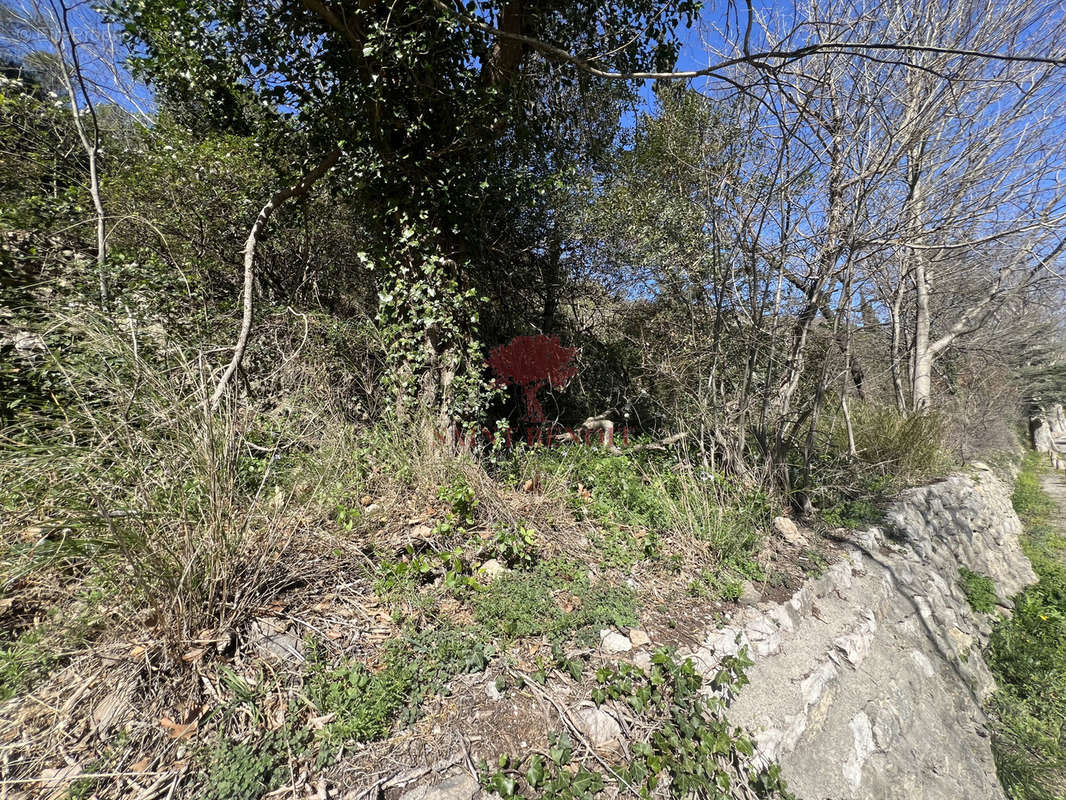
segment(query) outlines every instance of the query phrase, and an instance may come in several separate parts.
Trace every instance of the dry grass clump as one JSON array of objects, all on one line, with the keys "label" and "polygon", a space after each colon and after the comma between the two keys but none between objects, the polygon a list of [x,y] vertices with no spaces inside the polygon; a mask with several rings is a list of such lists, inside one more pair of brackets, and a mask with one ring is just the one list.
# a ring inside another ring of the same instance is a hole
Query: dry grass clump
[{"label": "dry grass clump", "polygon": [[84,359],[94,367],[74,374],[70,365],[54,359],[54,366],[66,381],[59,404],[60,418],[8,433],[1,476],[5,504],[12,512],[6,527],[10,576],[48,568],[67,572],[68,579],[122,600],[131,623],[158,631],[178,642],[198,637],[203,630],[228,630],[253,606],[300,579],[299,563],[285,558],[308,521],[291,514],[295,490],[283,472],[310,439],[317,420],[285,418],[245,404],[210,413],[205,401],[209,378],[202,362],[176,347],[169,348],[151,366],[140,358],[135,344],[88,321],[79,330]]}]

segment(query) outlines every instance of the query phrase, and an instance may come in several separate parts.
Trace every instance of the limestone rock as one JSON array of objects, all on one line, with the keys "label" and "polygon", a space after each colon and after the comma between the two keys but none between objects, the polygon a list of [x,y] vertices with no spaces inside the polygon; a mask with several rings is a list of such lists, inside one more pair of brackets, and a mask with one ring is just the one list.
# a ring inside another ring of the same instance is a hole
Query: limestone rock
[{"label": "limestone rock", "polygon": [[597,751],[608,752],[619,747],[622,734],[620,726],[613,716],[601,708],[589,707],[583,707],[574,714],[575,720],[578,727]]},{"label": "limestone rock", "polygon": [[401,800],[471,800],[480,792],[480,787],[477,781],[467,773],[463,772],[436,784],[430,784],[417,787],[401,795]]},{"label": "limestone rock", "polygon": [[502,563],[495,559],[489,559],[482,564],[478,571],[480,576],[489,582],[509,571]]},{"label": "limestone rock", "polygon": [[799,546],[806,543],[806,538],[794,521],[786,517],[780,516],[774,518],[772,522],[775,531],[781,535],[785,540],[791,544]]},{"label": "limestone rock", "polygon": [[600,646],[605,652],[612,653],[622,653],[632,650],[633,645],[629,638],[622,634],[614,631],[606,630],[600,630]]},{"label": "limestone rock", "polygon": [[282,619],[271,617],[262,617],[252,622],[249,631],[249,641],[256,652],[262,658],[294,664],[301,663],[305,660],[303,653],[303,640],[295,634],[287,630],[287,623]]},{"label": "limestone rock", "polygon": [[650,644],[650,638],[646,632],[638,629],[632,629],[629,634],[629,638],[633,647],[642,647]]},{"label": "limestone rock", "polygon": [[[707,633],[691,657],[697,670],[708,677],[721,667],[721,659],[745,647],[754,664],[747,672],[750,682],[730,698],[727,714],[731,723],[752,732],[761,764],[777,761],[791,789],[800,797],[954,800],[960,797],[1003,800],[986,731],[982,733],[984,700],[995,685],[981,653],[989,635],[986,621],[971,609],[956,584],[960,565],[993,578],[1001,603],[1035,581],[1035,575],[1019,544],[1020,524],[1010,504],[1011,491],[994,472],[975,464],[970,477],[956,475],[933,485],[906,490],[886,512],[886,524],[848,537],[847,553],[818,577],[807,580],[785,603],[740,607],[729,624]],[[774,526],[783,539],[794,524],[787,520]]]},{"label": "limestone rock", "polygon": [[744,580],[741,585],[741,592],[738,601],[741,605],[753,606],[759,603],[762,598],[761,594],[750,580]]}]

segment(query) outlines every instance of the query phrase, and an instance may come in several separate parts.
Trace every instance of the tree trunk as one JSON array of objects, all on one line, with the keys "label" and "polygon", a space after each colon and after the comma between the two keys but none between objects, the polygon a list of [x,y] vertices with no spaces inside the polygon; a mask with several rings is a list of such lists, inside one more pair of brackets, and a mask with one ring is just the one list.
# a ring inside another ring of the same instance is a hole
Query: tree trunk
[{"label": "tree trunk", "polygon": [[252,326],[255,276],[255,253],[258,240],[274,211],[288,200],[306,194],[310,187],[336,164],[342,151],[338,148],[332,151],[296,184],[276,191],[260,211],[248,234],[244,248],[243,314],[241,327],[231,360],[225,369],[210,400],[211,410],[216,409],[227,387],[240,366],[246,349]]},{"label": "tree trunk", "polygon": [[929,408],[931,401],[931,386],[932,366],[935,355],[930,346],[931,324],[929,302],[929,287],[931,278],[925,250],[921,247],[923,243],[924,193],[924,156],[925,146],[924,142],[910,149],[908,156],[909,191],[905,209],[909,237],[916,247],[909,248],[908,256],[913,268],[916,295],[915,316],[915,333],[913,345],[912,388],[912,407],[915,412],[923,412]]},{"label": "tree trunk", "polygon": [[928,280],[924,258],[920,254],[916,260],[915,276],[916,286],[916,310],[912,388],[912,402],[914,411],[921,412],[929,408],[931,400],[931,383],[932,367],[934,355],[930,347],[930,318],[928,288]]},{"label": "tree trunk", "polygon": [[843,123],[835,117],[829,124],[831,131],[830,169],[828,179],[827,220],[825,238],[818,260],[817,273],[808,280],[803,307],[796,320],[791,345],[782,380],[777,391],[775,407],[782,416],[787,416],[791,408],[791,402],[801,380],[806,357],[806,348],[811,328],[825,299],[826,288],[832,277],[841,251],[841,239],[843,216]]},{"label": "tree trunk", "polygon": [[[106,217],[99,184],[98,165],[100,130],[94,104],[88,90],[81,66],[77,43],[70,25],[68,4],[64,0],[60,0],[57,18],[61,27],[60,38],[53,38],[51,43],[60,55],[60,75],[70,102],[73,123],[89,163],[89,189],[96,216],[96,228],[98,288],[101,310],[106,312],[110,299],[110,290],[106,267]],[[87,112],[91,127],[91,132],[86,129],[80,109],[83,105]],[[79,103],[75,83],[76,81],[84,103]],[[70,63],[62,54],[67,47],[70,52]]]},{"label": "tree trunk", "polygon": [[897,411],[902,414],[906,411],[906,401],[900,365],[902,338],[902,306],[905,290],[905,276],[901,274],[893,299],[891,310],[891,321],[892,325],[891,338],[891,371]]}]

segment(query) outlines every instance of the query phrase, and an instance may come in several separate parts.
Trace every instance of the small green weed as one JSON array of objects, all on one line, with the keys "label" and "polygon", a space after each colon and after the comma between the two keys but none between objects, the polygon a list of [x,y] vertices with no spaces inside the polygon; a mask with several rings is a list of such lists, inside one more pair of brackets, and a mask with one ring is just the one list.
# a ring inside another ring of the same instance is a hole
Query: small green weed
[{"label": "small green weed", "polygon": [[995,610],[998,600],[993,579],[982,574],[974,572],[964,567],[960,567],[958,581],[971,607],[976,611],[982,613],[991,613]]},{"label": "small green weed", "polygon": [[639,562],[660,557],[659,537],[655,532],[647,532],[639,538],[632,530],[611,523],[607,523],[590,534],[590,540],[599,563],[605,566],[618,568],[628,572]]},{"label": "small green weed", "polygon": [[282,785],[283,769],[287,764],[287,759],[270,747],[236,742],[227,739],[219,743],[211,759],[207,781],[207,797],[211,800],[257,800]]},{"label": "small green weed", "polygon": [[491,552],[492,556],[511,569],[528,570],[533,568],[537,562],[539,557],[536,544],[535,531],[522,525],[512,526],[499,525],[496,529],[496,535],[492,543]]},{"label": "small green weed", "polygon": [[538,636],[545,635],[556,640],[583,629],[634,624],[636,620],[634,594],[629,588],[590,581],[586,567],[576,562],[552,560],[539,562],[530,572],[513,572],[500,576],[472,600],[475,620],[493,634],[511,637]]},{"label": "small green weed", "polygon": [[827,557],[821,552],[812,548],[805,548],[800,558],[801,568],[806,575],[814,577],[818,577],[822,575],[828,567],[829,563]]},{"label": "small green weed", "polygon": [[344,746],[351,743],[376,741],[386,737],[397,720],[409,722],[416,718],[425,698],[441,690],[449,680],[457,674],[483,670],[495,651],[473,631],[455,628],[444,628],[427,632],[411,632],[391,642],[386,650],[383,669],[373,673],[363,664],[346,661],[336,665],[324,665],[319,652],[312,652],[306,693],[319,715],[335,715],[321,732],[319,762],[325,764],[338,755]]},{"label": "small green weed", "polygon": [[[291,704],[282,727],[272,731],[267,731],[245,742],[224,736],[215,745],[208,758],[206,782],[206,797],[210,800],[255,800],[283,785],[290,777],[289,765],[294,757],[306,752],[312,743],[312,737],[301,718],[298,704]],[[226,667],[222,667],[219,676],[221,682],[233,699],[221,710],[222,730],[237,712],[250,715],[254,730],[263,731],[267,725],[262,711],[268,684],[263,673],[251,684]]]},{"label": "small green weed", "polygon": [[5,640],[0,638],[0,700],[5,700],[29,689],[37,681],[45,676],[58,664],[59,658],[47,647],[41,645],[47,635],[44,627],[37,627],[26,631],[16,638]]},{"label": "small green weed", "polygon": [[474,491],[465,478],[460,476],[438,490],[438,499],[442,502],[447,503],[449,507],[449,515],[452,521],[463,526],[468,526],[474,523],[474,514],[479,504]]},{"label": "small green weed", "polygon": [[842,500],[822,510],[820,515],[824,523],[831,528],[841,528],[858,529],[877,523],[884,514],[870,498],[857,498]]},{"label": "small green weed", "polygon": [[87,645],[99,630],[101,625],[97,604],[103,595],[99,589],[84,589],[78,593],[76,607],[63,609],[56,607],[49,610],[47,619],[13,636],[9,633],[0,633],[0,701],[25,692],[51,672],[66,663],[74,652]]},{"label": "small green weed", "polygon": [[689,583],[688,590],[689,595],[697,598],[730,601],[736,601],[741,597],[743,590],[742,582],[734,576],[722,572],[717,573],[702,569],[699,574]]},{"label": "small green weed", "polygon": [[349,664],[345,663],[313,674],[308,687],[308,696],[321,714],[335,714],[335,719],[326,729],[324,737],[329,743],[360,742],[375,741],[388,735],[393,720],[407,704],[414,677],[409,666],[400,664],[391,664],[379,673],[372,673],[360,663]]}]

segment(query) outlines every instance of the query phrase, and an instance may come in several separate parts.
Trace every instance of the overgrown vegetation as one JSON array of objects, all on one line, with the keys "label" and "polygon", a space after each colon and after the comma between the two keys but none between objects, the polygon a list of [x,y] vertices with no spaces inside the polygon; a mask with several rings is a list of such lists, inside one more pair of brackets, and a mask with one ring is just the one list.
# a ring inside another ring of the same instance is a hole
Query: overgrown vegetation
[{"label": "overgrown vegetation", "polygon": [[776,766],[757,771],[744,760],[754,754],[754,746],[750,739],[724,719],[725,697],[747,683],[745,669],[752,664],[745,651],[724,660],[714,678],[706,686],[690,660],[679,661],[666,649],[653,653],[648,671],[629,664],[598,669],[596,677],[597,685],[592,696],[597,706],[614,703],[635,714],[641,737],[631,744],[632,758],[605,771],[572,763],[573,747],[567,734],[555,734],[547,754],[533,753],[516,757],[502,755],[495,770],[483,764],[483,785],[505,800],[519,797],[576,799],[597,797],[605,787],[605,778],[613,778],[629,793],[646,798],[662,786],[677,800],[693,796],[723,800],[735,797],[732,787],[734,780],[746,781],[759,797],[791,798]]},{"label": "overgrown vegetation", "polygon": [[[703,53],[684,56],[731,59],[713,78],[734,95],[668,79],[643,88],[627,74],[670,71],[695,39],[684,26],[721,23],[703,2],[262,3],[257,0],[123,0],[105,5],[5,0],[0,5],[0,693],[13,713],[0,719],[0,740],[32,743],[2,777],[27,784],[53,774],[57,792],[248,799],[336,773],[383,747],[464,674],[500,664],[542,679],[552,667],[578,681],[601,629],[629,629],[656,606],[673,627],[722,612],[750,588],[782,590],[828,566],[824,529],[869,525],[885,496],[989,449],[1009,446],[1023,386],[1054,387],[1063,344],[1055,204],[1064,140],[1038,120],[1066,108],[1061,69],[1004,55],[1004,44],[1057,53],[1064,31],[1021,1],[995,22],[963,2],[957,26],[932,3],[902,4],[892,15],[835,1],[754,24],[752,49],[807,46],[804,58]],[[701,795],[723,792],[721,758],[738,767],[747,745],[722,726],[716,700],[701,697],[689,667],[666,658],[649,673],[609,673],[601,689],[661,726],[628,766],[629,782]],[[615,779],[558,757],[522,790],[584,796]],[[916,30],[922,44],[900,61],[819,46],[821,39],[871,36],[907,46]],[[802,542],[772,532],[780,514],[805,522]],[[982,604],[979,578],[962,576]]]},{"label": "overgrown vegetation", "polygon": [[1041,487],[1040,479],[1045,469],[1038,454],[1030,454],[1019,476],[1013,498],[1014,506],[1025,526],[1024,547],[1040,580],[1014,599],[1012,616],[996,625],[986,653],[999,687],[990,704],[994,717],[994,751],[999,777],[1011,800],[1052,800],[1066,794],[1066,541],[1058,507]]}]

